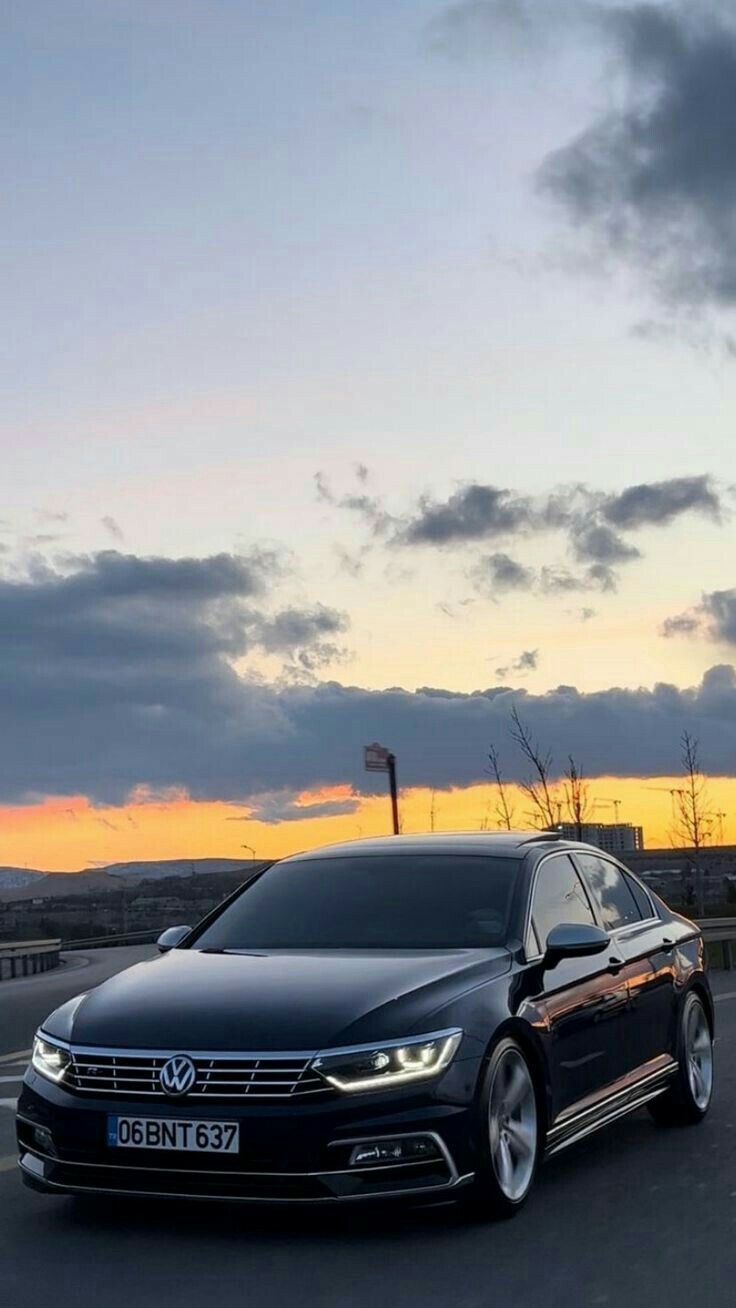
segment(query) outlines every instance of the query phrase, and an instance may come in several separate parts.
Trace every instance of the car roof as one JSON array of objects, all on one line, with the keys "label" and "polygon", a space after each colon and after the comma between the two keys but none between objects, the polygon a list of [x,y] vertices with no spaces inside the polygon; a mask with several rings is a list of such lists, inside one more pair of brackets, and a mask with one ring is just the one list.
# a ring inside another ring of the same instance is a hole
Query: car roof
[{"label": "car roof", "polygon": [[530,846],[539,845],[569,848],[572,842],[561,840],[556,832],[510,831],[476,832],[442,832],[368,838],[338,843],[295,854],[280,861],[289,862],[321,858],[333,858],[359,855],[364,856],[428,854],[480,854],[522,858]]}]

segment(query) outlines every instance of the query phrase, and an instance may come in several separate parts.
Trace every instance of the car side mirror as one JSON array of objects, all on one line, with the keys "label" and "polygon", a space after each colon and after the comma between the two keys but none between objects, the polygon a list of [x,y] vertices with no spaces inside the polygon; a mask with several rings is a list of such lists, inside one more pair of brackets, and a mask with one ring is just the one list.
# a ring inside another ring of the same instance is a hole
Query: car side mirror
[{"label": "car side mirror", "polygon": [[604,930],[593,924],[562,923],[554,927],[547,937],[544,963],[547,968],[553,968],[564,959],[591,956],[603,952],[609,945],[609,936]]},{"label": "car side mirror", "polygon": [[171,927],[165,930],[159,937],[157,941],[158,952],[165,953],[178,947],[187,935],[191,932],[192,928],[189,926],[180,925]]}]

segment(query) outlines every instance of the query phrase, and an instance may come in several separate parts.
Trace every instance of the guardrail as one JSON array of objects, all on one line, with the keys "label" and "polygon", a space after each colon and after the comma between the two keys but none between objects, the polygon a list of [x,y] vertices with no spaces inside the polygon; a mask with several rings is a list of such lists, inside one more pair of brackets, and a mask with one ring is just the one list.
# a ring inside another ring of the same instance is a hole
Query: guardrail
[{"label": "guardrail", "polygon": [[166,927],[162,927],[155,930],[122,933],[117,935],[102,936],[61,942],[61,948],[66,951],[72,951],[80,948],[109,947],[123,946],[131,944],[143,944],[156,941]]},{"label": "guardrail", "polygon": [[26,976],[53,969],[59,965],[60,957],[61,941],[57,939],[0,943],[0,980],[22,976]]}]

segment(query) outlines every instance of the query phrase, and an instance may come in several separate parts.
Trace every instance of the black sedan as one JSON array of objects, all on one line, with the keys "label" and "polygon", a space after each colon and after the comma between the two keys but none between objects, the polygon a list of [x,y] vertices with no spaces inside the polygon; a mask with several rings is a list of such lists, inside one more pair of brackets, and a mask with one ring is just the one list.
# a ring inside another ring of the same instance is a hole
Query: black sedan
[{"label": "black sedan", "polygon": [[551,834],[507,833],[392,838],[343,844],[285,859],[257,877],[195,928],[171,928],[159,941],[162,956],[135,966],[57,1009],[38,1031],[17,1112],[20,1165],[24,1182],[39,1191],[282,1201],[348,1201],[388,1196],[455,1197],[496,1216],[514,1213],[527,1199],[539,1162],[644,1104],[659,1124],[697,1123],[707,1114],[713,1089],[713,1008],[697,926],[670,910],[613,858]]}]

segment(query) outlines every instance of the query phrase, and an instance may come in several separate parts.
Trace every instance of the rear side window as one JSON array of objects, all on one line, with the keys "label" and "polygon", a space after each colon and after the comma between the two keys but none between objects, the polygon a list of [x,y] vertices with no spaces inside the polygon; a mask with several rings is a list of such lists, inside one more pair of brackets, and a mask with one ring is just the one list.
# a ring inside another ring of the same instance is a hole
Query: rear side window
[{"label": "rear side window", "polygon": [[576,854],[577,861],[580,866],[604,928],[609,931],[640,921],[643,916],[650,916],[651,911],[647,902],[646,913],[642,912],[633,893],[633,885],[615,865],[602,858],[588,854]]},{"label": "rear side window", "polygon": [[595,924],[594,915],[583,885],[569,856],[559,855],[543,860],[537,875],[532,912],[533,925],[539,942],[540,949],[544,950],[549,933],[553,927],[563,923]]},{"label": "rear side window", "polygon": [[626,882],[630,889],[637,905],[641,918],[645,920],[651,918],[654,914],[653,906],[647,893],[642,886],[631,877],[627,875],[625,878]]}]

